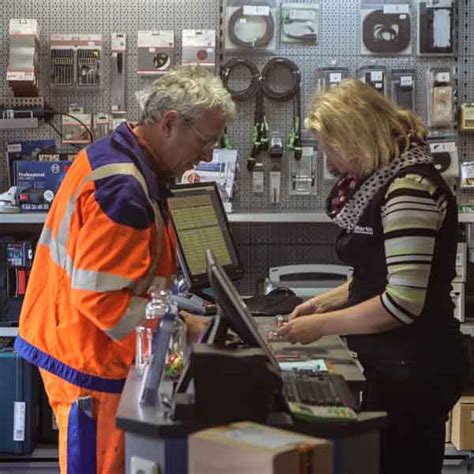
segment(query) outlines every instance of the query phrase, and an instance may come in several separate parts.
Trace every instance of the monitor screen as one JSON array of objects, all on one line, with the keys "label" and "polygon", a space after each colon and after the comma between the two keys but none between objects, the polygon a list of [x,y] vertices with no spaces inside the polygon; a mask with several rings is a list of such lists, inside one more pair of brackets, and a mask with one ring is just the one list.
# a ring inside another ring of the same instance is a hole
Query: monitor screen
[{"label": "monitor screen", "polygon": [[261,348],[275,368],[279,370],[279,365],[275,357],[265,339],[259,332],[257,324],[239,293],[226,273],[216,260],[213,255],[212,251],[206,251],[206,257],[210,282],[215,294],[217,304],[219,308],[219,315],[226,320],[233,331],[237,333],[244,343],[252,347],[257,347]]},{"label": "monitor screen", "polygon": [[225,211],[216,184],[212,182],[178,185],[172,188],[172,196],[168,198],[169,211],[178,242],[178,251],[181,268],[187,281],[192,289],[210,287],[206,265],[205,250],[211,249],[218,263],[223,266],[230,277],[234,280],[243,276],[243,269],[233,240]]}]

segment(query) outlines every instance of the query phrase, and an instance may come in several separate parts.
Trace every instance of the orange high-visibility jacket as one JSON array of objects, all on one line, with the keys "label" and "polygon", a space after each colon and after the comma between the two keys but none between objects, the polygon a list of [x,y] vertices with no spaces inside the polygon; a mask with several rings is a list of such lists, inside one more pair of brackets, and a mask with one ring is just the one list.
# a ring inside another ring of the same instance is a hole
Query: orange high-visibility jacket
[{"label": "orange high-visibility jacket", "polygon": [[112,393],[120,393],[135,353],[135,327],[144,317],[147,300],[143,297],[151,284],[164,287],[163,281],[176,272],[176,244],[167,218],[166,205],[167,188],[150,168],[145,151],[128,124],[122,124],[112,134],[81,151],[68,172],[56,196],[40,237],[21,313],[19,333],[14,347],[22,357],[34,364],[72,383],[89,389]]}]

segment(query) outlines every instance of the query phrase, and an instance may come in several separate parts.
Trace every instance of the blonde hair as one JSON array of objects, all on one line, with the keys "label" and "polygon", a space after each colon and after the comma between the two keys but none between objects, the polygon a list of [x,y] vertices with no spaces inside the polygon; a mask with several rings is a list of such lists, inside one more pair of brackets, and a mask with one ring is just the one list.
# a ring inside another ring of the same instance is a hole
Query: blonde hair
[{"label": "blonde hair", "polygon": [[196,119],[200,117],[203,111],[215,107],[220,107],[226,121],[234,120],[236,113],[236,108],[230,94],[225,88],[221,80],[203,67],[196,66],[192,67],[187,66],[173,68],[165,75],[153,83],[151,87],[151,92],[144,105],[141,117],[141,123],[153,123],[160,119],[161,115],[168,110],[175,110],[188,119]]},{"label": "blonde hair", "polygon": [[321,142],[331,148],[344,160],[350,161],[352,166],[362,175],[366,175],[386,165],[392,160],[398,157],[408,149],[410,144],[410,139],[425,140],[426,136],[426,130],[419,117],[415,115],[410,111],[398,107],[373,88],[356,79],[343,80],[339,87],[326,92],[314,98],[309,114],[305,122],[306,127],[316,131]]}]

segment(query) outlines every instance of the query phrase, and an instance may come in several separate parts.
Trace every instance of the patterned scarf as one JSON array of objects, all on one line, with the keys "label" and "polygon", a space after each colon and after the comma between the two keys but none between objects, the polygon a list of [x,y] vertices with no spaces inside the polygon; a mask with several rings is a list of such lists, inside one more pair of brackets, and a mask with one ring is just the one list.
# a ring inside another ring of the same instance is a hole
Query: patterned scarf
[{"label": "patterned scarf", "polygon": [[349,232],[354,229],[363,213],[370,202],[377,192],[402,169],[415,165],[433,163],[433,159],[428,146],[424,145],[418,145],[409,149],[398,158],[390,162],[385,166],[364,179],[354,175],[346,175],[339,179],[331,190],[327,199],[327,214],[339,227]]}]

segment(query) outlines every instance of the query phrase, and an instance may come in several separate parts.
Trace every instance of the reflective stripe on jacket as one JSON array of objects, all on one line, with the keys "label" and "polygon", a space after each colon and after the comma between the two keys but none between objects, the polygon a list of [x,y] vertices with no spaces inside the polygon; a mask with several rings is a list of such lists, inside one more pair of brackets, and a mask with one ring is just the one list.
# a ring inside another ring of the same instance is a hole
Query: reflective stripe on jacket
[{"label": "reflective stripe on jacket", "polygon": [[167,279],[176,272],[176,244],[170,227],[163,219],[166,214],[166,190],[149,166],[145,152],[127,124],[123,124],[109,136],[93,144],[79,153],[59,189],[45,223],[37,248],[20,319],[19,335],[14,346],[24,358],[74,384],[94,390],[119,393],[135,353],[135,327],[144,316],[147,301],[144,297],[150,285],[165,287]]}]

